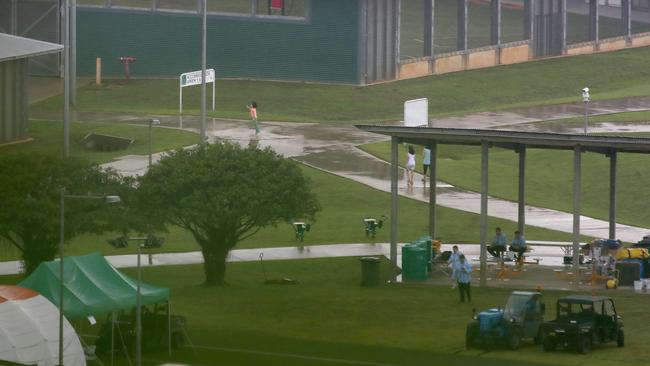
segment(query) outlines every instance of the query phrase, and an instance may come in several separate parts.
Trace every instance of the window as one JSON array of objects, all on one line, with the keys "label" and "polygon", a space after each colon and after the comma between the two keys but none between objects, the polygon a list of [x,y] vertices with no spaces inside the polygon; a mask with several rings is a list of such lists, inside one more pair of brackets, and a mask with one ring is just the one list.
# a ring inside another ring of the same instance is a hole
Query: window
[{"label": "window", "polygon": [[305,17],[306,13],[306,9],[305,0],[254,0],[256,3],[257,15],[285,16],[296,17]]}]

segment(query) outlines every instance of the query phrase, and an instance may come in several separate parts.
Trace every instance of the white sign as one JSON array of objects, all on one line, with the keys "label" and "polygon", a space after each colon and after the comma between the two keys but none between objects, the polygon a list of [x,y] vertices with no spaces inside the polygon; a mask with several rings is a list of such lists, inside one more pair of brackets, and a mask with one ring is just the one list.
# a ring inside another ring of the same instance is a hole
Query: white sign
[{"label": "white sign", "polygon": [[[202,84],[202,70],[198,70],[181,74],[179,78],[179,113],[182,114],[182,101],[183,103],[182,91],[184,87],[198,85]],[[206,83],[212,83],[212,110],[215,110],[215,83],[216,85],[215,77],[215,73],[214,69],[206,69]]]},{"label": "white sign", "polygon": [[420,99],[405,101],[404,106],[404,125],[407,127],[428,126],[428,98],[422,98]]}]

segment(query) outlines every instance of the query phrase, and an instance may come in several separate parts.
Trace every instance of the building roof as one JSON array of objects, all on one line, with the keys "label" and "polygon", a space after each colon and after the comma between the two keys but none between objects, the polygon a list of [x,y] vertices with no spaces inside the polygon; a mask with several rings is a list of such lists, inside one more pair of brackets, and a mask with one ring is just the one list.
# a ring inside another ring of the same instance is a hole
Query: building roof
[{"label": "building roof", "polygon": [[549,149],[559,149],[572,150],[577,147],[581,147],[585,151],[590,151],[600,153],[608,153],[612,151],[636,153],[650,153],[650,138],[595,135],[586,135],[551,133],[542,133],[498,130],[464,129],[373,125],[356,125],[356,127],[364,131],[398,137],[401,142],[425,145],[432,142],[440,144],[475,145],[480,145],[484,142],[488,142],[492,146],[513,149],[523,147]]},{"label": "building roof", "polygon": [[58,44],[31,39],[2,33],[0,33],[0,62],[36,56],[53,53],[60,52],[63,50],[63,46]]}]

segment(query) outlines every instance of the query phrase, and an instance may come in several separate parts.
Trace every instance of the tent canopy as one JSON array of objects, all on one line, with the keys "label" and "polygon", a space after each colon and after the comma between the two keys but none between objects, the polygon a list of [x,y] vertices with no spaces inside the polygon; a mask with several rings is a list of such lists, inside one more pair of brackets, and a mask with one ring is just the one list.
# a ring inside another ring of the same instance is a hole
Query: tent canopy
[{"label": "tent canopy", "polygon": [[[58,364],[59,324],[59,311],[51,302],[34,291],[16,286],[6,286],[0,285],[0,364],[7,362],[25,365],[52,366]],[[65,366],[86,366],[85,358],[78,335],[65,318],[64,321],[64,336],[63,349],[64,362]]]},{"label": "tent canopy", "polygon": [[[94,253],[89,255],[64,257],[64,315],[70,319],[108,313],[113,311],[134,308],[136,304],[137,281],[121,273],[115,268],[99,253]],[[35,290],[58,306],[59,302],[60,286],[59,278],[60,266],[58,261],[41,263],[35,271],[19,285]],[[170,289],[142,283],[141,288],[141,301],[142,305],[154,304],[168,301],[170,296]]]}]

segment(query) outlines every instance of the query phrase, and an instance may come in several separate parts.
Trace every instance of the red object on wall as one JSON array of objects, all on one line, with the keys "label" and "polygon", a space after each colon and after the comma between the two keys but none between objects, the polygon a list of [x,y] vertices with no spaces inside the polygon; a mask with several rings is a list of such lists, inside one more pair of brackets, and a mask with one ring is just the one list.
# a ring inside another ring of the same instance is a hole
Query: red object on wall
[{"label": "red object on wall", "polygon": [[125,77],[128,82],[130,75],[129,67],[129,64],[135,62],[137,59],[135,57],[129,56],[123,56],[119,58],[120,62],[124,65],[125,69]]},{"label": "red object on wall", "polygon": [[274,9],[279,10],[283,8],[284,6],[284,0],[272,0],[271,4],[271,8]]}]

